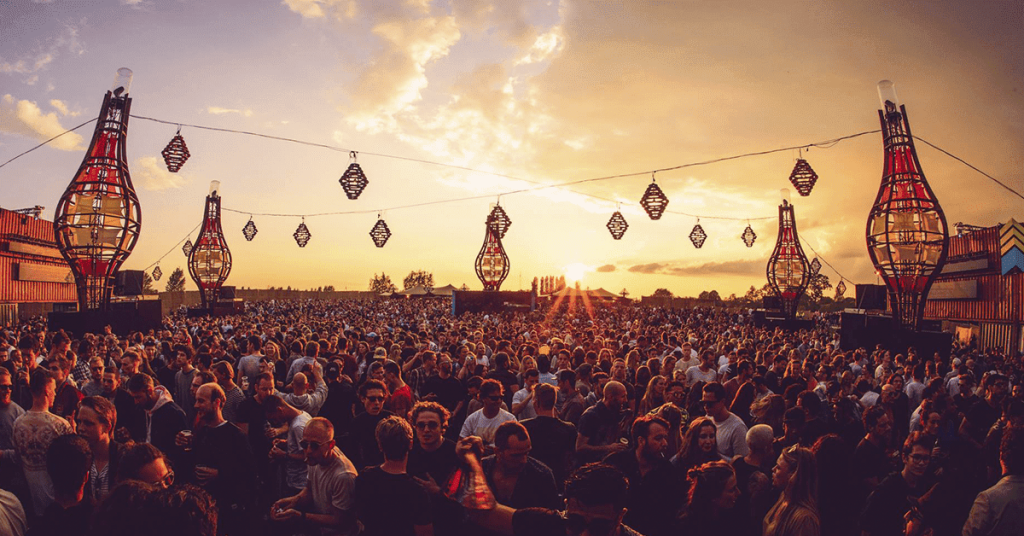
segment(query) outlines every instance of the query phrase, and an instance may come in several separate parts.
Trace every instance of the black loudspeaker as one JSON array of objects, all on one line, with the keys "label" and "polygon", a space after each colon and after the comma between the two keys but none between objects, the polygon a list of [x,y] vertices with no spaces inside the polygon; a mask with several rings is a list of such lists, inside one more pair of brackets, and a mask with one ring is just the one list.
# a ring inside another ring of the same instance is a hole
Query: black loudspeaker
[{"label": "black loudspeaker", "polygon": [[861,285],[856,285],[856,308],[868,310],[885,310],[887,302],[887,290],[885,285]]},{"label": "black loudspeaker", "polygon": [[143,294],[143,278],[144,272],[137,270],[120,270],[115,276],[115,285],[113,291],[114,295],[119,296],[137,296]]},{"label": "black loudspeaker", "polygon": [[782,303],[780,298],[776,296],[763,296],[763,309],[770,311],[778,311],[782,309]]},{"label": "black loudspeaker", "polygon": [[222,286],[220,290],[219,299],[224,300],[235,300],[235,286]]},{"label": "black loudspeaker", "polygon": [[76,338],[85,333],[102,333],[105,326],[110,326],[113,332],[119,335],[126,335],[133,331],[145,332],[152,329],[160,329],[162,325],[161,306],[160,300],[142,300],[127,302],[115,302],[110,304],[110,310],[102,311],[68,312],[70,313],[53,312],[48,315],[48,324],[52,330],[63,329],[73,333]]}]

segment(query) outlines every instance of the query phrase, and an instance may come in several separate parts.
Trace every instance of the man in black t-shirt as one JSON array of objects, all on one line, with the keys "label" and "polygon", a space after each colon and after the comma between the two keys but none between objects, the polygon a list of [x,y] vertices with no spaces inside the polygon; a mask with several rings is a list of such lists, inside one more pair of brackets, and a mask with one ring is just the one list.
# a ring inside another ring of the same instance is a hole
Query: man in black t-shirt
[{"label": "man in black t-shirt", "polygon": [[379,422],[375,430],[375,437],[383,454],[384,462],[378,466],[370,467],[361,472],[356,480],[355,496],[359,519],[364,527],[363,536],[413,536],[425,532],[432,533],[430,502],[426,492],[406,471],[408,455],[412,445],[413,433],[408,421],[393,415]]},{"label": "man in black t-shirt", "polygon": [[363,383],[359,389],[359,396],[363,404],[365,411],[356,416],[352,423],[352,439],[354,450],[351,457],[353,462],[359,470],[367,466],[379,465],[384,459],[375,437],[375,432],[378,424],[384,419],[395,414],[384,409],[384,404],[387,394],[386,386],[380,380],[370,379]]},{"label": "man in black t-shirt", "polygon": [[438,374],[427,379],[422,390],[423,398],[433,395],[438,403],[447,409],[450,414],[454,414],[458,412],[460,402],[464,399],[466,390],[458,380],[452,376],[452,359],[446,354],[442,354],[438,359]]},{"label": "man in black t-shirt", "polygon": [[552,469],[559,492],[564,486],[564,481],[571,468],[577,433],[575,426],[558,418],[554,413],[554,406],[556,395],[556,388],[548,384],[539,384],[534,389],[534,407],[538,417],[521,421],[531,438],[535,438],[531,455]]},{"label": "man in black t-shirt", "polygon": [[448,485],[453,473],[459,468],[461,462],[455,451],[455,443],[445,437],[449,414],[445,408],[437,402],[417,402],[410,413],[416,436],[416,440],[408,457],[407,472],[429,495],[432,520],[435,536],[455,535],[460,533],[461,506],[444,495],[443,491]]},{"label": "man in black t-shirt", "polygon": [[499,352],[494,355],[495,369],[487,374],[486,378],[499,380],[503,387],[504,396],[503,400],[510,409],[512,405],[512,397],[515,392],[519,390],[518,380],[515,374],[509,371],[509,365],[510,359],[507,353]]}]

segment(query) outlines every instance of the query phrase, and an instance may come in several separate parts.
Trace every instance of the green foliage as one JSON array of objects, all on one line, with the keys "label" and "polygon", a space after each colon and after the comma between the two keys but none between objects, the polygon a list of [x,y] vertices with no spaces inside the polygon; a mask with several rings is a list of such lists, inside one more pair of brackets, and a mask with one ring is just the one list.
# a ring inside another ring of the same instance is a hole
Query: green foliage
[{"label": "green foliage", "polygon": [[663,288],[659,288],[654,291],[653,297],[665,297],[670,298],[674,296],[672,292],[668,290]]},{"label": "green foliage", "polygon": [[167,292],[180,292],[185,290],[185,278],[183,269],[179,267],[173,270],[169,276],[165,287]]},{"label": "green foliage", "polygon": [[395,292],[397,288],[392,282],[389,276],[383,273],[379,275],[375,274],[374,275],[370,282],[369,290],[378,294],[390,294]]},{"label": "green foliage", "polygon": [[434,287],[434,279],[432,273],[422,270],[413,270],[407,275],[403,281],[403,286],[404,290],[419,286],[422,287]]}]

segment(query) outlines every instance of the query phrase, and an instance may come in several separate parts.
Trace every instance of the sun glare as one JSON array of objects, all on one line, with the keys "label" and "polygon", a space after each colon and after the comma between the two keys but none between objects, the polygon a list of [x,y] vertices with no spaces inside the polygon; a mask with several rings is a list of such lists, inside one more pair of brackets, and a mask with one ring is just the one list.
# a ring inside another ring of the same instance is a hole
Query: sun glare
[{"label": "sun glare", "polygon": [[564,267],[564,273],[568,284],[569,283],[574,283],[582,280],[587,272],[591,271],[590,267],[581,263],[574,263]]}]

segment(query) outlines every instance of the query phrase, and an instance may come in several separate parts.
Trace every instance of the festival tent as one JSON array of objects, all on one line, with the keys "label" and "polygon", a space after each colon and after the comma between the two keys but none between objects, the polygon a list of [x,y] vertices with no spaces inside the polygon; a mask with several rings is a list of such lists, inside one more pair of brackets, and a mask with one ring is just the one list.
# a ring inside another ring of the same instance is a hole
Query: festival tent
[{"label": "festival tent", "polygon": [[454,291],[459,290],[454,286],[450,284],[443,287],[436,288],[432,289],[431,294],[438,296],[451,296]]}]

